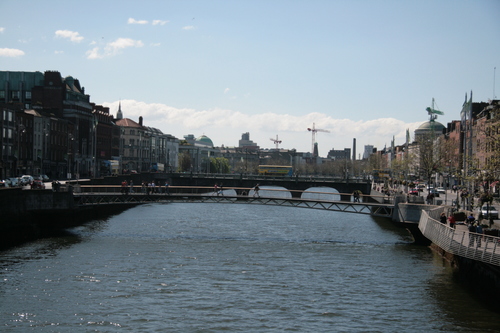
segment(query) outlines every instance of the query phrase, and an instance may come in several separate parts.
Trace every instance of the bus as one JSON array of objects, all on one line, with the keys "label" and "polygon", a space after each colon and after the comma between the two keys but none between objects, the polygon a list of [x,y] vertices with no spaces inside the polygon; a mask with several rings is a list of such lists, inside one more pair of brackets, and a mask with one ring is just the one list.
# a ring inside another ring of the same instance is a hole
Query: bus
[{"label": "bus", "polygon": [[374,169],[372,174],[375,181],[382,181],[387,180],[391,178],[391,173],[389,169],[381,170]]},{"label": "bus", "polygon": [[269,165],[268,165],[259,165],[259,175],[274,176],[281,176],[285,177],[286,176],[291,177],[293,174],[293,170],[292,166]]}]

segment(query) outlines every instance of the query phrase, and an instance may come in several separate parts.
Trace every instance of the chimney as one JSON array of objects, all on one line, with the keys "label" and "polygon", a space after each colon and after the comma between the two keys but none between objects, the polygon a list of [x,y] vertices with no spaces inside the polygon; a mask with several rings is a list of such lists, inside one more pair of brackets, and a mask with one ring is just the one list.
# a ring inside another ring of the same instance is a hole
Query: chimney
[{"label": "chimney", "polygon": [[139,118],[139,125],[142,126],[143,126],[143,118],[141,115]]},{"label": "chimney", "polygon": [[356,138],[354,138],[353,141],[353,149],[352,160],[356,160]]}]

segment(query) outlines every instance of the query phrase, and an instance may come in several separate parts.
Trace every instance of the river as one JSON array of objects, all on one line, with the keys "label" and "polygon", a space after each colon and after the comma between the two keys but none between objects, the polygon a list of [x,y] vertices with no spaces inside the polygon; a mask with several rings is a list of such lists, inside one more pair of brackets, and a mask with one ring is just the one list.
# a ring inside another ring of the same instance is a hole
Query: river
[{"label": "river", "polygon": [[500,328],[499,316],[457,282],[449,265],[429,248],[412,245],[405,230],[394,227],[390,222],[365,215],[298,208],[240,204],[192,203],[169,203],[138,206],[103,221],[94,221],[55,237],[40,240],[1,252],[0,318],[1,332],[278,332],[286,331],[305,332],[498,332]]}]

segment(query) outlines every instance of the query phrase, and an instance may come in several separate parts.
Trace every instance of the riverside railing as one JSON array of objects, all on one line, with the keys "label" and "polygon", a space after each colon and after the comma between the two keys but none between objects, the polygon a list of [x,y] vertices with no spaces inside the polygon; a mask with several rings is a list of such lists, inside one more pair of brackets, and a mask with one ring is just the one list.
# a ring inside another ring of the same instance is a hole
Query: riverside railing
[{"label": "riverside railing", "polygon": [[419,223],[419,228],[424,236],[442,249],[451,254],[498,266],[500,266],[500,237],[498,237],[482,234],[469,232],[466,226],[457,224],[456,229],[452,228],[445,224],[439,222],[436,218],[432,218],[433,213],[423,211]]}]

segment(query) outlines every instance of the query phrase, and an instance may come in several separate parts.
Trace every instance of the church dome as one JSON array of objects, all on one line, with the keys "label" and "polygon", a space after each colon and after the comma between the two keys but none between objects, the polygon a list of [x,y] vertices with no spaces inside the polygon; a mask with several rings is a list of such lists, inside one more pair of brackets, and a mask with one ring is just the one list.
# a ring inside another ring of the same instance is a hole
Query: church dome
[{"label": "church dome", "polygon": [[206,135],[202,135],[196,139],[196,142],[201,143],[208,146],[212,147],[214,146],[212,140],[208,137]]}]

